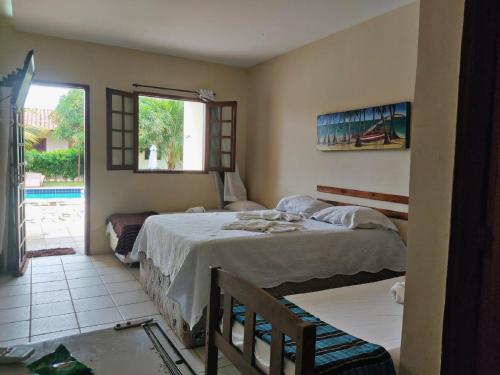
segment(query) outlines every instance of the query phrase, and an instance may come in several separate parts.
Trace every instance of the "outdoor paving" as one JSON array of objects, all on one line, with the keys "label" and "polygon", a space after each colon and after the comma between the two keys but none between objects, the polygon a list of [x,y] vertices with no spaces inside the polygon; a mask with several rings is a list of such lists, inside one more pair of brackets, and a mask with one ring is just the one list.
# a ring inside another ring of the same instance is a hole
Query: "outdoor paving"
[{"label": "outdoor paving", "polygon": [[77,253],[84,254],[84,199],[73,199],[51,200],[41,199],[39,200],[26,200],[26,226],[27,250],[32,251],[55,248],[67,247],[74,248]]}]

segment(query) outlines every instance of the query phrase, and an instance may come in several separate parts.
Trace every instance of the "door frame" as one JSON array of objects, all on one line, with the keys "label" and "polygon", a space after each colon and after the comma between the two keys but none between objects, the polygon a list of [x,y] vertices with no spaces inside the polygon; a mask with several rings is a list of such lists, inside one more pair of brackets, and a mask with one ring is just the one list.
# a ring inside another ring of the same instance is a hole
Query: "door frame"
[{"label": "door frame", "polygon": [[[460,69],[455,157],[448,266],[442,342],[441,374],[446,375],[468,374],[473,375],[500,373],[500,364],[494,360],[499,349],[498,330],[500,326],[491,319],[500,309],[499,289],[492,281],[499,280],[500,274],[491,271],[499,270],[500,248],[500,234],[498,214],[493,211],[500,205],[498,170],[499,165],[496,159],[499,155],[500,115],[497,108],[500,104],[500,26],[498,22],[500,7],[498,0],[465,0],[465,7]],[[489,364],[483,361],[490,356]]]},{"label": "door frame", "polygon": [[41,80],[33,80],[31,85],[41,85],[57,87],[75,88],[84,90],[85,99],[84,104],[84,129],[85,141],[84,170],[85,204],[84,237],[84,251],[85,255],[90,255],[90,201],[91,197],[90,190],[90,173],[91,169],[90,156],[90,87],[88,84],[72,83]]}]

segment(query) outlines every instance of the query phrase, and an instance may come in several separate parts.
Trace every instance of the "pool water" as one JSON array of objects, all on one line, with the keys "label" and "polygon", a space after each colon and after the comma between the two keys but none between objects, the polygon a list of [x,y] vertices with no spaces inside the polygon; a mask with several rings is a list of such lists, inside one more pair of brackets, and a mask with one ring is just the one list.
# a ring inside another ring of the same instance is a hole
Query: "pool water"
[{"label": "pool water", "polygon": [[84,198],[84,188],[25,188],[25,195],[26,199],[75,199]]}]

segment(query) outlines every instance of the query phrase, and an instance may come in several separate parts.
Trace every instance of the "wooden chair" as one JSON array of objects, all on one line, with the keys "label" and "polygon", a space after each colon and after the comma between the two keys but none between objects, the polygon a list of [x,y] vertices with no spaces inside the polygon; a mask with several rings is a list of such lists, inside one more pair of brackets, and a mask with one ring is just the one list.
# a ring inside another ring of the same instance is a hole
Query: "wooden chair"
[{"label": "wooden chair", "polygon": [[[206,374],[217,374],[218,360],[218,349],[244,374],[263,374],[255,365],[254,349],[255,345],[255,317],[257,313],[271,324],[272,328],[270,371],[271,375],[281,375],[283,371],[283,357],[284,335],[291,337],[296,343],[297,347],[295,365],[295,374],[314,374],[316,328],[313,324],[304,322],[268,293],[245,280],[215,267],[211,269],[210,294],[210,301],[208,309],[206,342],[207,346],[206,367]],[[243,353],[232,344],[232,331],[233,321],[232,306],[235,299],[246,307],[244,330]],[[221,311],[221,290],[224,294],[222,321],[222,333],[220,329]]]}]

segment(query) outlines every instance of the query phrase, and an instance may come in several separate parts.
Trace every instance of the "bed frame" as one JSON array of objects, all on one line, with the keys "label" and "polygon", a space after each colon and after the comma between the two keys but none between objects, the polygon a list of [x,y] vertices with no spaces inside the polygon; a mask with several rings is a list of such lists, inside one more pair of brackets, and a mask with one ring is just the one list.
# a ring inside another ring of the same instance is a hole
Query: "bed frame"
[{"label": "bed frame", "polygon": [[[406,205],[409,205],[409,197],[407,196],[383,193],[365,191],[350,189],[320,185],[317,185],[317,191],[319,192],[365,199],[381,201]],[[390,210],[374,207],[370,207],[382,213],[389,218],[408,221],[408,213],[406,212]],[[335,205],[351,205],[355,203],[350,203],[328,200],[319,198],[319,200]]]},{"label": "bed frame", "polygon": [[[141,283],[148,294],[155,302],[168,324],[187,348],[203,346],[206,340],[205,336],[206,332],[205,321],[204,317],[191,329],[182,318],[178,304],[167,298],[163,292],[170,284],[170,279],[141,254],[140,258],[141,276]],[[404,275],[404,272],[396,272],[385,269],[375,273],[363,272],[353,275],[337,275],[324,279],[312,279],[301,283],[287,282],[272,288],[266,289],[269,294],[278,297],[295,294],[373,282]],[[396,195],[317,185],[318,192],[396,203],[408,204],[408,197]],[[405,241],[406,225],[408,213],[371,207],[390,217],[398,227],[402,237]],[[334,205],[346,205],[349,203],[320,199]]]},{"label": "bed frame", "polygon": [[[272,325],[271,353],[270,362],[270,375],[283,374],[283,360],[284,334],[296,341],[297,349],[297,356],[295,362],[295,374],[314,374],[316,331],[314,324],[304,322],[284,306],[278,303],[272,295],[244,280],[218,268],[211,268],[210,297],[207,319],[207,333],[206,337],[207,353],[205,374],[217,374],[218,366],[218,353],[219,349],[243,374],[263,374],[255,365],[254,351],[255,345],[255,314],[258,313]],[[234,299],[246,306],[245,318],[243,351],[238,350],[232,343],[232,332],[233,320],[232,307]],[[221,291],[224,291],[222,322],[222,333],[219,324],[221,317]]]}]

